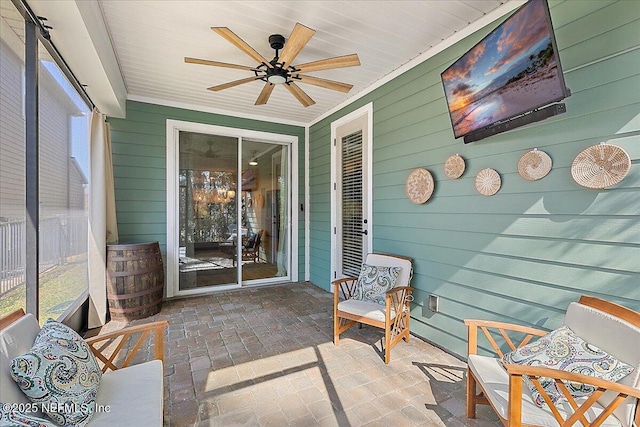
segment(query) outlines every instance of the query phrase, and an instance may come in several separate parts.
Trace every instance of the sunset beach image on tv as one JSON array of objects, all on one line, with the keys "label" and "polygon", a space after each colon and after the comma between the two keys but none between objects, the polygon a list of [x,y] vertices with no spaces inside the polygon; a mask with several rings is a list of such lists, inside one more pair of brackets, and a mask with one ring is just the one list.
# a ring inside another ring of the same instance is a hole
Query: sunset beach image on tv
[{"label": "sunset beach image on tv", "polygon": [[556,55],[554,36],[545,0],[531,0],[442,73],[442,79],[455,136],[457,138],[499,122],[562,99],[566,97],[564,81]]}]

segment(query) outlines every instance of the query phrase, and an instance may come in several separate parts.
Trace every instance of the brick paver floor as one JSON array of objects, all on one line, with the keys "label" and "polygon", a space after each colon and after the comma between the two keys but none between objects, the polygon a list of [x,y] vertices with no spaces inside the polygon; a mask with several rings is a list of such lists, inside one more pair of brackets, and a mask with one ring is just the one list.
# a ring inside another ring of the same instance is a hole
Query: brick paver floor
[{"label": "brick paver floor", "polygon": [[[385,365],[380,350],[383,331],[366,325],[361,329],[354,327],[342,335],[339,347],[332,343],[332,295],[308,282],[246,289],[165,302],[160,314],[134,323],[165,319],[169,322],[165,346],[165,394],[164,421],[166,426],[275,426],[395,426],[501,426],[489,407],[478,407],[478,419],[470,420],[465,417],[465,362],[413,336],[409,343],[400,342],[392,351],[391,364]],[[105,330],[122,327],[112,322]]]}]

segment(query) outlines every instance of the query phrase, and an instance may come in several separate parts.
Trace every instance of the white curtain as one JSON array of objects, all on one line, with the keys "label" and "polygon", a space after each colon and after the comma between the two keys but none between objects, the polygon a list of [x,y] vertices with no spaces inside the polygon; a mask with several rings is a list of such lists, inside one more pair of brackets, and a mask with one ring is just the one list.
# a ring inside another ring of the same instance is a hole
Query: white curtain
[{"label": "white curtain", "polygon": [[90,146],[90,156],[89,235],[89,310],[88,327],[93,328],[101,326],[106,322],[107,307],[106,286],[106,244],[118,242],[118,235],[115,208],[115,200],[111,145],[109,126],[105,121],[106,116],[94,109],[91,121]]}]

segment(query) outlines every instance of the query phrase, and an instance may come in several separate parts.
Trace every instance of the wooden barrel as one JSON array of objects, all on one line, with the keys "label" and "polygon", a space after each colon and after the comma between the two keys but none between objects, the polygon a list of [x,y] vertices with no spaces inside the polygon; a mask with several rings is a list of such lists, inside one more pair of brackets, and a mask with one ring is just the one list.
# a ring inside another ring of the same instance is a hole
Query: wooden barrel
[{"label": "wooden barrel", "polygon": [[107,245],[107,294],[109,310],[112,320],[125,321],[143,318],[156,314],[160,311],[162,302],[164,287],[164,272],[162,258],[158,242],[151,243]]}]

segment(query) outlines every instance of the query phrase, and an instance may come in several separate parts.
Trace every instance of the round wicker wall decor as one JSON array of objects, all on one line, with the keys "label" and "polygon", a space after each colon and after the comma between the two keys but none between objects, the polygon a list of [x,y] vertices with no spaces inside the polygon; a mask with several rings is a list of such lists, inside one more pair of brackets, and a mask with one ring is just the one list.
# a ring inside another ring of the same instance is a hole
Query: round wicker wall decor
[{"label": "round wicker wall decor", "polygon": [[466,166],[463,158],[460,155],[456,154],[447,158],[445,165],[445,173],[448,178],[452,179],[456,179],[460,177],[464,172]]},{"label": "round wicker wall decor", "polygon": [[535,149],[524,154],[520,159],[518,163],[518,173],[523,179],[531,181],[539,180],[547,175],[551,169],[552,165],[552,160],[546,152]]},{"label": "round wicker wall decor", "polygon": [[475,187],[479,193],[485,196],[491,196],[497,193],[501,186],[501,180],[500,176],[496,170],[489,168],[485,168],[478,173],[475,180]]},{"label": "round wicker wall decor", "polygon": [[574,160],[571,169],[572,176],[576,183],[582,186],[593,189],[603,189],[616,185],[624,179],[630,170],[631,162],[629,155],[623,148],[611,144],[601,143],[587,148],[578,154]]},{"label": "round wicker wall decor", "polygon": [[427,169],[421,168],[417,168],[410,173],[406,181],[406,186],[405,188],[407,197],[412,203],[419,204],[425,203],[431,196],[434,189],[434,181],[432,175]]}]

